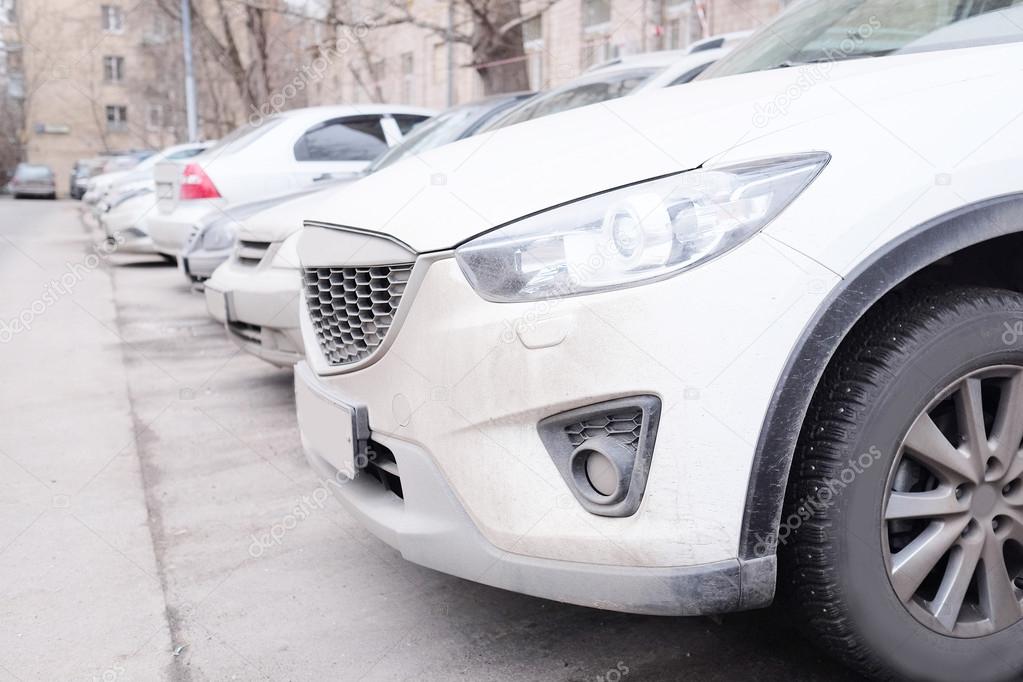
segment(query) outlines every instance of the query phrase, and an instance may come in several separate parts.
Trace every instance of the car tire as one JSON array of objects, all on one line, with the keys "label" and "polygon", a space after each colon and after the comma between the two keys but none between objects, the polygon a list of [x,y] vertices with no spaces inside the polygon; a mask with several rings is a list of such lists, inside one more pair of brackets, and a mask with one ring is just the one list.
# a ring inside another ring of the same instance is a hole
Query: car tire
[{"label": "car tire", "polygon": [[811,638],[863,673],[879,679],[961,680],[1018,680],[1023,672],[1023,579],[1023,458],[1018,457],[1023,427],[1023,294],[981,287],[949,287],[900,292],[889,297],[866,315],[835,355],[816,390],[803,425],[790,478],[778,541],[781,596]]}]

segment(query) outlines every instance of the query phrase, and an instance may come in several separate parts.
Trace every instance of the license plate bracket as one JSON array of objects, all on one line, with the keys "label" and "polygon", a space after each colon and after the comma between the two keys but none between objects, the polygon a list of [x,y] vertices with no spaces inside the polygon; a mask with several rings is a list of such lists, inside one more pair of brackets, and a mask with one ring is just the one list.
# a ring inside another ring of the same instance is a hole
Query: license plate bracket
[{"label": "license plate bracket", "polygon": [[308,452],[326,461],[348,478],[354,478],[368,461],[368,443],[370,435],[368,413],[364,406],[352,405],[322,390],[316,378],[304,362],[295,367],[295,391],[298,420],[303,446]]}]

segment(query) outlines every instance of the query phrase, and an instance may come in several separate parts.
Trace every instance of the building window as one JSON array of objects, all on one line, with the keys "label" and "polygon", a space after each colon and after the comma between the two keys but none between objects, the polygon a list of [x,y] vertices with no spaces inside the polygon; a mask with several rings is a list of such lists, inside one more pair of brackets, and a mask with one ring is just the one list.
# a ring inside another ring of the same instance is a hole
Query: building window
[{"label": "building window", "polygon": [[432,81],[434,85],[444,85],[447,81],[447,43],[436,43],[433,49],[433,79]]},{"label": "building window", "polygon": [[611,22],[611,9],[610,0],[582,0],[582,25],[583,29],[588,31],[602,28]]},{"label": "building window", "polygon": [[103,62],[104,80],[109,83],[118,83],[124,81],[124,75],[125,61],[123,57],[119,56],[103,56]]},{"label": "building window", "polygon": [[597,64],[613,59],[617,56],[618,51],[617,47],[612,45],[610,34],[593,34],[584,37],[582,48],[581,63],[581,67],[585,69]]},{"label": "building window", "polygon": [[527,59],[527,67],[530,87],[535,90],[543,89],[544,85],[544,75],[543,71],[545,50],[542,29],[542,16],[537,16],[523,23],[522,28],[524,48]]},{"label": "building window", "polygon": [[14,24],[17,20],[17,15],[16,0],[0,0],[0,23]]},{"label": "building window", "polygon": [[106,105],[106,120],[108,130],[117,132],[126,130],[127,126],[127,107],[123,105]]},{"label": "building window", "polygon": [[665,11],[665,49],[682,49],[703,37],[703,29],[698,12],[692,1],[669,3]]},{"label": "building window", "polygon": [[105,32],[117,33],[122,32],[124,27],[123,20],[123,13],[121,7],[117,5],[101,5],[102,27]]},{"label": "building window", "polygon": [[377,83],[381,82],[386,76],[386,61],[381,58],[375,60],[370,63],[370,74],[373,81]]},{"label": "building window", "polygon": [[147,127],[152,130],[159,130],[163,128],[164,124],[164,108],[162,104],[149,104],[147,110]]},{"label": "building window", "polygon": [[23,60],[22,49],[20,45],[13,44],[6,46],[5,55],[5,59],[6,71],[8,75],[14,75],[23,73]]},{"label": "building window", "polygon": [[582,0],[582,29],[581,68],[585,69],[591,66],[608,60],[615,56],[615,51],[611,44],[611,9],[610,0]]},{"label": "building window", "polygon": [[400,56],[402,77],[401,84],[401,100],[403,103],[410,104],[414,103],[414,54],[411,52],[404,52]]}]

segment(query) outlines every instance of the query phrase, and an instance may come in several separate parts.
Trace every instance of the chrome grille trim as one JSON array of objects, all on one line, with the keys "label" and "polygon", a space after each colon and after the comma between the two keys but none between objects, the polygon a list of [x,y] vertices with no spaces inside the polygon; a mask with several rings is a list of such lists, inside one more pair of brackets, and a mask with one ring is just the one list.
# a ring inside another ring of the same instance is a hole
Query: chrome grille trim
[{"label": "chrome grille trim", "polygon": [[359,362],[373,355],[384,343],[386,337],[395,325],[396,316],[412,274],[414,262],[390,265],[347,267],[308,267],[303,269],[303,288],[307,312],[320,349],[328,365],[337,367]]}]

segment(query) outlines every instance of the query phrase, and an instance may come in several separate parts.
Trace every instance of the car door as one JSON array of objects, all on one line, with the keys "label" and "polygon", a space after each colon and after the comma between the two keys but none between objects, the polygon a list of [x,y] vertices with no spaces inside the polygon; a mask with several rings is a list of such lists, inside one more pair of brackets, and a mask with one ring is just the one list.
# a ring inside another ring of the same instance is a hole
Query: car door
[{"label": "car door", "polygon": [[344,176],[358,174],[375,158],[388,149],[388,136],[383,128],[381,115],[361,115],[336,118],[319,123],[307,129],[294,145],[295,172],[293,176],[300,186]]}]

